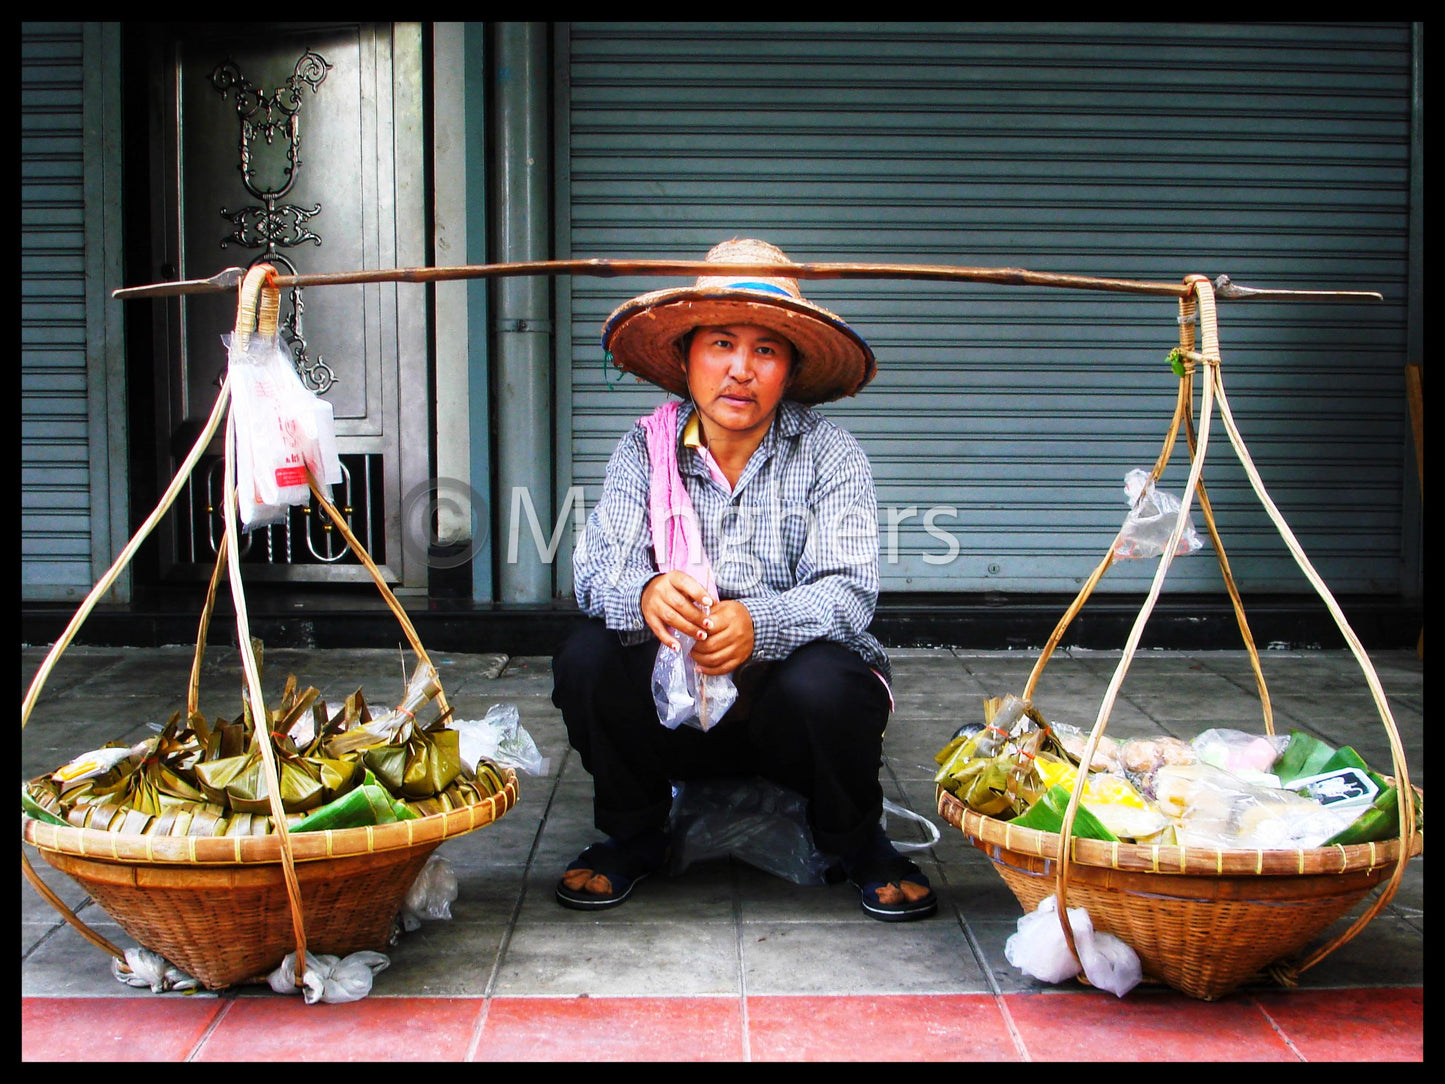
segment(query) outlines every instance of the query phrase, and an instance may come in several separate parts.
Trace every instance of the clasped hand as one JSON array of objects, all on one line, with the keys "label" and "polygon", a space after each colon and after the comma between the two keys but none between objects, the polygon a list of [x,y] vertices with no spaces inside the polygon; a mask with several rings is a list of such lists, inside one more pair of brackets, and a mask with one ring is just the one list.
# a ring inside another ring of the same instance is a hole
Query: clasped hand
[{"label": "clasped hand", "polygon": [[640,602],[643,617],[648,627],[658,639],[676,650],[680,648],[672,630],[688,635],[697,641],[692,651],[692,657],[700,673],[711,676],[729,673],[751,658],[754,645],[754,630],[750,613],[743,604],[735,600],[718,601],[710,597],[702,585],[683,571],[671,571],[656,576],[644,587]]}]

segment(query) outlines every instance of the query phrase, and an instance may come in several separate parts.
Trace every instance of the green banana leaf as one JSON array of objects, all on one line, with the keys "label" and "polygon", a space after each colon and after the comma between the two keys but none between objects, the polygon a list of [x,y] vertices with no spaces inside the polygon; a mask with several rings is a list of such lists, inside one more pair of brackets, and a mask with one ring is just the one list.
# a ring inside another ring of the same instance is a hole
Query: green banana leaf
[{"label": "green banana leaf", "polygon": [[404,803],[396,799],[367,772],[365,781],[341,797],[316,810],[289,827],[290,832],[303,832],[386,824],[416,818],[417,814]]},{"label": "green banana leaf", "polygon": [[62,826],[66,826],[67,822],[44,808],[33,798],[26,787],[22,785],[21,793],[22,809],[28,816],[46,823]]},{"label": "green banana leaf", "polygon": [[[1349,845],[1384,841],[1399,836],[1399,816],[1397,790],[1387,779],[1369,767],[1355,749],[1349,746],[1336,748],[1294,729],[1290,735],[1290,741],[1273,770],[1283,784],[1305,777],[1322,774],[1348,767],[1362,770],[1380,790],[1373,801],[1348,827],[1326,840],[1323,845]],[[1423,831],[1423,797],[1416,792],[1417,827]]]},{"label": "green banana leaf", "polygon": [[[1070,791],[1061,785],[1056,784],[1048,789],[1040,799],[1031,806],[1027,812],[1013,820],[1011,824],[1057,834],[1061,830],[1071,795]],[[1087,838],[1115,842],[1118,838],[1105,827],[1082,803],[1075,816],[1072,833],[1074,838]]]}]

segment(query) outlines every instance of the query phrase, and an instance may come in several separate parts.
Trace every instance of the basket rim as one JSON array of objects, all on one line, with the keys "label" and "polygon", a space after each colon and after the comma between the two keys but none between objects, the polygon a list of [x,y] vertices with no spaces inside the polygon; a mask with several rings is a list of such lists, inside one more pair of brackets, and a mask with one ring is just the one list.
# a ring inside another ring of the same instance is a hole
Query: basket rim
[{"label": "basket rim", "polygon": [[[1399,838],[1371,843],[1310,848],[1276,849],[1213,848],[1198,846],[1173,846],[1104,841],[1077,837],[1073,839],[1070,860],[1074,864],[1126,871],[1172,875],[1221,876],[1225,875],[1282,876],[1369,871],[1398,863],[1400,848]],[[939,814],[977,844],[996,845],[1007,851],[1056,860],[1060,853],[1060,835],[1018,826],[975,812],[941,786],[936,786]],[[1423,853],[1423,832],[1417,833],[1410,857]]]},{"label": "basket rim", "polygon": [[[274,833],[263,836],[208,837],[170,836],[155,837],[51,824],[22,815],[23,839],[40,849],[100,861],[165,865],[260,865],[282,863],[280,837]],[[287,833],[293,861],[300,863],[437,844],[491,824],[518,803],[518,782],[515,769],[504,767],[504,787],[498,793],[461,808],[389,824]]]}]

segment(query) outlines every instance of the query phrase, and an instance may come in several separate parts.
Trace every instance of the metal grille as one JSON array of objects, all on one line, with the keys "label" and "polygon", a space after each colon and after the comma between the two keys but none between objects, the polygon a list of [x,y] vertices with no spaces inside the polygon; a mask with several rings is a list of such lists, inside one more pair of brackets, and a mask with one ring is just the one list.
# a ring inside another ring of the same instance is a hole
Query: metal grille
[{"label": "metal grille", "polygon": [[[266,580],[268,568],[276,570],[274,578],[291,580],[313,578],[304,574],[308,567],[317,579],[325,577],[336,567],[361,566],[360,560],[314,500],[308,507],[292,507],[285,523],[256,529],[242,535],[240,561],[248,566],[248,574]],[[177,513],[187,518],[178,527],[179,560],[198,571],[212,567],[224,529],[222,505],[223,460],[218,455],[202,458],[187,485],[187,505]],[[333,488],[331,499],[372,558],[379,566],[387,561],[383,524],[385,503],[381,455],[341,455],[343,481]]]}]

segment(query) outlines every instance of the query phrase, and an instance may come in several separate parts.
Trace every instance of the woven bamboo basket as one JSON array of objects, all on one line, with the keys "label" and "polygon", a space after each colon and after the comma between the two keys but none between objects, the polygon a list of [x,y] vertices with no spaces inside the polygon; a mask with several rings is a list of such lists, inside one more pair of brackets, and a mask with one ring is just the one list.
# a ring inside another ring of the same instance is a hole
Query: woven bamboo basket
[{"label": "woven bamboo basket", "polygon": [[[938,813],[986,855],[1026,912],[1053,894],[1066,943],[1078,958],[1066,907],[1085,907],[1095,928],[1117,936],[1137,952],[1145,976],[1198,999],[1215,1000],[1256,978],[1293,986],[1301,974],[1357,935],[1394,896],[1410,857],[1423,853],[1423,832],[1416,829],[1416,803],[1424,794],[1411,785],[1398,733],[1377,674],[1364,648],[1267,493],[1231,416],[1222,381],[1213,288],[1204,276],[1188,276],[1193,292],[1180,300],[1180,388],[1175,413],[1151,479],[1159,481],[1182,426],[1191,453],[1191,469],[1175,526],[1101,705],[1080,762],[1092,763],[1117,695],[1181,539],[1196,494],[1252,665],[1267,733],[1274,734],[1272,709],[1259,657],[1201,478],[1214,403],[1253,488],[1298,564],[1325,603],[1361,668],[1389,740],[1398,799],[1400,837],[1379,843],[1287,850],[1242,850],[1116,843],[1073,837],[1072,831],[1089,773],[1079,772],[1058,834],[1017,827],[974,811],[940,786],[937,791]],[[1047,660],[1113,560],[1115,541],[1055,628],[1034,667],[1021,697],[1032,700]],[[1309,947],[1377,888],[1380,893],[1347,928],[1318,947]],[[1204,368],[1197,432],[1193,415],[1195,370]],[[1203,336],[1202,350],[1195,351],[1195,317]]]},{"label": "woven bamboo basket", "polygon": [[[430,855],[444,841],[483,828],[505,814],[518,800],[517,773],[507,768],[500,792],[463,807],[392,824],[291,834],[280,802],[274,751],[268,741],[261,744],[275,832],[267,836],[157,837],[55,825],[23,817],[22,836],[51,866],[69,875],[129,936],[212,989],[265,980],[291,951],[297,953],[296,986],[303,985],[305,952],[339,955],[386,948],[408,890]],[[159,504],[86,599],[37,672],[22,707],[23,728],[48,675],[89,613],[170,506],[224,418],[226,425],[226,527],[200,621],[188,695],[188,710],[196,710],[201,661],[222,568],[228,569],[242,662],[257,719],[266,718],[258,669],[251,642],[239,568],[227,380],[205,428]],[[274,269],[264,264],[250,269],[239,287],[236,336],[275,334],[279,303]],[[430,664],[416,631],[366,550],[312,478],[312,494],[368,569],[420,661]],[[22,846],[22,869],[33,886],[88,940],[124,963],[124,952],[84,924],[33,871]],[[445,711],[444,691],[436,699]]]}]

